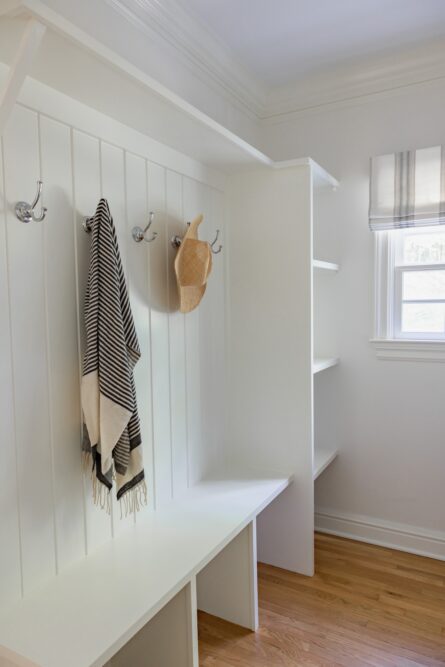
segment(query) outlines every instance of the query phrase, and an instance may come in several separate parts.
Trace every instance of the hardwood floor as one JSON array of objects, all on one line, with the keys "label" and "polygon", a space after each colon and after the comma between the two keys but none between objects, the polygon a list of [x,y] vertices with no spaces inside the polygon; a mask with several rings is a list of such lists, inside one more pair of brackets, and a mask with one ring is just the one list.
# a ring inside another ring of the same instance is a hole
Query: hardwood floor
[{"label": "hardwood floor", "polygon": [[325,535],[316,535],[316,576],[308,578],[269,566],[259,564],[260,631],[253,633],[203,613],[199,615],[200,667],[360,667],[364,666],[385,667],[445,666],[445,563],[392,550]]}]

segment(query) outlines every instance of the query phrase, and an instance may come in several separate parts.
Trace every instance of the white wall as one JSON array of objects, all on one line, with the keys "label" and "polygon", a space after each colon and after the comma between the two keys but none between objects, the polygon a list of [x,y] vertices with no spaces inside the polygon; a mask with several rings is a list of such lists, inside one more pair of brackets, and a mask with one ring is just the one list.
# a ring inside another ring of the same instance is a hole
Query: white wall
[{"label": "white wall", "polygon": [[[266,125],[263,149],[277,159],[308,155],[319,162],[341,181],[341,186],[335,197],[329,197],[329,203],[320,202],[319,209],[325,231],[315,235],[315,245],[318,258],[341,262],[341,272],[332,278],[338,285],[336,325],[341,366],[327,373],[325,381],[331,384],[332,393],[320,388],[320,399],[329,411],[329,401],[335,401],[338,414],[340,457],[317,482],[316,503],[327,514],[389,526],[386,542],[402,540],[395,530],[413,530],[414,536],[425,533],[436,538],[438,543],[424,541],[424,549],[445,555],[445,409],[445,368],[443,364],[378,360],[369,341],[373,334],[374,238],[367,225],[369,159],[371,155],[445,143],[443,110],[445,103],[445,84],[438,82],[418,86],[391,94],[300,114],[283,122]],[[360,528],[347,522],[340,525],[342,530],[360,534]],[[380,541],[385,537],[382,531],[376,531],[373,538]],[[363,532],[371,536],[365,525]],[[415,538],[410,547],[416,548]]]},{"label": "white wall", "polygon": [[[13,599],[109,539],[134,521],[134,516],[121,520],[118,504],[114,501],[111,517],[93,505],[90,484],[81,474],[81,418],[79,402],[80,364],[84,339],[82,309],[89,259],[89,236],[81,229],[82,216],[93,213],[101,195],[108,199],[118,234],[142,356],[135,372],[149,495],[149,510],[175,497],[217,463],[224,415],[220,402],[223,385],[224,351],[224,276],[222,256],[216,258],[207,293],[200,309],[186,316],[179,313],[172,265],[175,253],[168,239],[184,230],[184,221],[203,211],[202,237],[212,239],[217,225],[223,231],[223,192],[208,184],[218,180],[218,175],[125,127],[37,83],[28,80],[23,95],[33,98],[38,110],[17,104],[1,143],[0,182],[0,600]],[[39,175],[44,180],[44,203],[49,209],[44,222],[25,225],[16,220],[13,209],[16,200],[32,200]],[[130,229],[137,224],[145,226],[150,209],[156,212],[154,226],[160,237],[151,245],[133,243]]]}]

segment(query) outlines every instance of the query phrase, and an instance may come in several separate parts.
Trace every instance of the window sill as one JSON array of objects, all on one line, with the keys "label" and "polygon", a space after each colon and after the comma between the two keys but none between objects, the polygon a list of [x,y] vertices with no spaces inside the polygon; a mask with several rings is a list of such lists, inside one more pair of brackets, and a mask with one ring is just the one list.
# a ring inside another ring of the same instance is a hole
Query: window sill
[{"label": "window sill", "polygon": [[419,340],[374,339],[369,340],[375,349],[377,358],[383,360],[389,361],[394,360],[431,362],[445,362],[445,341]]}]

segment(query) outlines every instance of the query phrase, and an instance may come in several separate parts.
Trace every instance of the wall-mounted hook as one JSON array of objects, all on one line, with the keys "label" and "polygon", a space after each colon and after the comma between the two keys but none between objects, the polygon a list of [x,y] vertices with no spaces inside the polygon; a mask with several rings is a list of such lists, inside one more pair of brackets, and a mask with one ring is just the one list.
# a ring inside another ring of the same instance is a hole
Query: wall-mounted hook
[{"label": "wall-mounted hook", "polygon": [[92,217],[85,217],[83,220],[82,225],[83,229],[86,233],[90,233],[92,230],[92,223],[94,218]]},{"label": "wall-mounted hook", "polygon": [[155,214],[152,210],[149,214],[149,222],[143,230],[140,226],[135,226],[132,230],[132,236],[135,242],[140,242],[144,240],[149,243],[155,240],[158,234],[157,232],[153,232],[150,238],[146,238],[146,233],[150,228],[152,224]]},{"label": "wall-mounted hook", "polygon": [[218,240],[220,232],[219,228],[218,230],[217,228],[215,238],[213,242],[209,244],[212,252],[214,254],[219,254],[222,250],[223,246],[221,244],[219,245],[217,250],[214,249],[214,246]]},{"label": "wall-mounted hook", "polygon": [[[222,251],[223,247],[221,243],[215,251],[214,247],[219,237],[220,232],[219,228],[216,232],[215,238],[209,245],[213,254],[218,254]],[[183,237],[176,235],[171,238],[171,244],[174,248],[178,249],[181,245]],[[189,227],[191,223],[187,221],[187,227]]]},{"label": "wall-mounted hook", "polygon": [[[178,250],[181,245],[183,239],[184,238],[178,235],[175,235],[175,236],[171,238],[171,245]],[[191,222],[187,222],[186,224],[187,228],[190,227]]]},{"label": "wall-mounted hook", "polygon": [[34,213],[34,209],[39,201],[41,196],[43,183],[40,179],[37,182],[37,192],[35,198],[31,204],[21,201],[16,204],[15,209],[16,216],[22,223],[37,222],[43,221],[46,215],[47,209],[46,207],[41,207],[40,215],[36,216]]}]

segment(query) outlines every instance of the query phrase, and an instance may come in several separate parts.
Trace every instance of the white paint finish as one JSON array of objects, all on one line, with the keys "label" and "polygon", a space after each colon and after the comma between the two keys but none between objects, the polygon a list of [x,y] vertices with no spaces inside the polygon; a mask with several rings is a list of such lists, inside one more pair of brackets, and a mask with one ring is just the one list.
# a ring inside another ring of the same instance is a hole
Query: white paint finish
[{"label": "white paint finish", "polygon": [[[142,354],[134,372],[141,429],[144,460],[144,468],[148,492],[148,501],[147,508],[152,509],[154,505],[153,437],[152,418],[151,346],[150,315],[150,306],[148,296],[149,251],[145,243],[138,244],[131,242],[127,242],[127,255],[129,271],[129,292],[133,316],[137,326],[138,339]],[[146,161],[142,158],[126,152],[125,160],[126,198],[127,222],[126,239],[131,239],[131,231],[134,226],[145,227],[148,219],[147,170]],[[154,226],[158,225],[156,219]]]},{"label": "white paint finish", "polygon": [[102,141],[100,145],[101,165],[101,196],[107,199],[113,219],[119,246],[121,258],[127,280],[128,273],[127,268],[127,235],[125,191],[124,160],[124,154],[123,149]]},{"label": "white paint finish", "polygon": [[0,643],[44,667],[60,667],[62,659],[65,667],[98,667],[111,658],[224,548],[270,503],[289,485],[289,478],[266,476],[255,479],[249,477],[230,480],[210,480],[191,489],[185,497],[173,502],[165,509],[147,514],[134,527],[50,581],[45,587],[0,613]]},{"label": "white paint finish", "polygon": [[333,236],[326,239],[325,248],[317,247],[315,256],[335,257],[341,263],[341,272],[330,278],[336,283],[337,313],[333,324],[338,332],[338,354],[341,360],[339,367],[320,376],[315,382],[328,382],[331,374],[334,392],[321,399],[320,408],[325,412],[333,395],[340,417],[338,424],[338,442],[342,457],[317,480],[316,503],[332,515],[353,513],[376,521],[412,525],[414,531],[444,531],[445,488],[443,482],[445,417],[442,398],[445,393],[445,378],[442,363],[394,361],[381,362],[369,342],[373,330],[374,238],[368,227],[369,157],[414,147],[433,146],[443,141],[443,115],[441,111],[445,103],[445,87],[442,81],[409,92],[400,90],[397,95],[347,108],[319,112],[268,129],[266,149],[276,157],[284,159],[311,150],[312,155],[340,177],[342,186],[321,211]]},{"label": "white paint finish", "polygon": [[[207,288],[199,309],[200,322],[201,374],[200,378],[202,421],[202,455],[197,459],[205,463],[200,474],[206,474],[210,471],[220,470],[224,467],[226,446],[225,411],[225,380],[226,370],[225,347],[225,315],[224,274],[225,254],[228,250],[227,243],[221,252],[212,256],[212,270],[207,283]],[[218,228],[221,234],[215,245],[215,249],[225,243],[223,204],[220,193],[208,190],[202,210],[205,217],[200,227],[200,237],[209,242],[214,241]]]},{"label": "white paint finish", "polygon": [[192,645],[192,615],[196,616],[196,609],[193,609],[192,600],[191,584],[190,583],[178,593],[113,657],[109,664],[110,667],[147,667],[147,658],[152,665],[163,667],[198,667],[198,663],[194,658],[198,647]]},{"label": "white paint finish", "polygon": [[167,216],[166,225],[166,242],[168,281],[168,298],[169,312],[168,319],[170,342],[170,357],[169,361],[170,375],[171,423],[172,453],[172,483],[175,495],[179,494],[188,487],[188,453],[186,375],[185,340],[185,315],[179,312],[179,302],[174,265],[176,250],[170,243],[171,238],[184,233],[185,225],[182,212],[182,177],[177,173],[168,171],[166,177]]},{"label": "white paint finish", "polygon": [[45,287],[49,390],[51,411],[51,433],[56,535],[57,539],[57,563],[59,570],[85,554],[85,537],[83,507],[83,487],[80,475],[81,463],[79,436],[79,424],[81,420],[79,394],[79,364],[77,324],[76,282],[72,198],[72,173],[71,136],[69,127],[43,117],[40,122],[42,177],[44,181],[44,202],[48,210],[42,230],[44,235]]},{"label": "white paint finish", "polygon": [[167,259],[166,192],[166,170],[153,163],[148,163],[148,193],[149,209],[155,211],[158,235],[157,240],[149,245],[150,259],[150,292],[149,296],[151,308],[151,342],[154,446],[154,472],[156,488],[156,507],[160,506],[171,499],[173,495],[171,413],[170,383],[169,318],[168,312],[169,304],[167,278],[168,274]]},{"label": "white paint finish", "polygon": [[32,198],[40,171],[39,155],[38,119],[36,114],[22,108],[15,108],[4,135],[5,183],[8,206],[7,224],[9,276],[9,295],[11,307],[11,329],[13,346],[14,398],[16,417],[16,439],[23,581],[26,591],[55,573],[55,531],[53,496],[52,442],[50,426],[47,350],[47,332],[45,292],[46,280],[43,253],[43,226],[38,223],[22,224],[16,218],[12,208],[17,200]]},{"label": "white paint finish", "polygon": [[27,23],[15,57],[11,64],[9,76],[2,93],[0,97],[0,136],[3,134],[6,124],[16,102],[25,79],[31,68],[33,60],[39,47],[45,32],[46,28],[43,24],[31,18]]},{"label": "white paint finish", "polygon": [[339,362],[339,358],[315,358],[313,364],[313,372],[314,374],[330,368],[337,365]]},{"label": "white paint finish", "polygon": [[333,271],[337,272],[340,268],[338,264],[321,260],[318,260],[314,259],[313,262],[313,268],[316,269],[324,270]]},{"label": "white paint finish", "polygon": [[198,626],[198,617],[197,596],[196,575],[191,578],[189,585],[190,604],[191,612],[189,617],[188,630],[190,641],[191,660],[193,667],[199,667],[199,649]]},{"label": "white paint finish", "polygon": [[0,311],[3,315],[0,319],[0,422],[2,426],[2,444],[0,448],[0,507],[7,509],[2,512],[0,524],[0,572],[6,573],[0,579],[0,599],[5,600],[13,599],[21,594],[21,564],[18,495],[17,482],[16,447],[12,358],[12,343],[9,317],[10,309],[6,222],[6,204],[3,175],[3,148],[0,142],[0,292]]},{"label": "white paint finish", "polygon": [[445,345],[443,341],[434,341],[416,340],[418,341],[387,339],[372,339],[370,342],[375,350],[378,359],[389,361],[394,360],[430,362],[445,362]]},{"label": "white paint finish", "polygon": [[415,526],[386,521],[367,516],[356,515],[351,513],[338,513],[319,507],[315,515],[316,530],[320,532],[335,535],[399,550],[445,561],[445,531],[424,530]]},{"label": "white paint finish", "polygon": [[[128,26],[117,13],[111,12],[104,2],[85,2],[81,12],[77,4],[73,23],[65,21],[62,15],[51,12],[44,3],[39,4],[37,15],[54,30],[48,28],[43,47],[35,60],[32,75],[41,82],[75,98],[101,112],[136,129],[148,137],[152,137],[207,165],[244,165],[252,159],[264,159],[260,151],[232,131],[242,130],[241,135],[256,139],[256,124],[235,111],[232,105],[214,94],[205,95],[196,80],[191,82],[195,90],[185,90],[185,97],[173,92],[178,86],[168,88],[145,72],[150,56],[143,56],[139,67],[135,66],[134,58],[124,59],[119,53],[129,45],[138,62],[146,49],[147,43]],[[13,29],[17,34],[21,19],[3,19],[0,28],[0,60],[9,64],[12,57],[8,32]],[[112,33],[111,23],[114,19],[116,30],[114,43],[108,47],[103,44],[104,30],[99,31],[99,41],[87,33],[103,24],[107,25],[107,40]],[[75,23],[91,11],[93,16],[86,32],[79,30]],[[199,107],[185,99],[194,97],[201,102]],[[215,100],[210,111],[208,103],[212,96]],[[107,14],[103,23],[99,18],[101,12]],[[181,66],[179,61],[174,68],[175,73]],[[79,71],[83,73],[82,77],[76,76]],[[159,53],[154,57],[159,62]],[[133,51],[137,43],[139,48]]]},{"label": "white paint finish", "polygon": [[[73,152],[74,215],[75,235],[75,248],[77,264],[77,290],[78,330],[80,354],[79,367],[81,372],[86,342],[83,314],[89,264],[90,238],[83,230],[82,223],[85,216],[90,216],[94,214],[101,192],[101,170],[99,141],[95,138],[74,130],[72,134]],[[92,502],[93,493],[91,479],[89,475],[84,478],[84,497],[87,549],[90,554],[96,547],[110,539],[111,535],[111,519],[106,513],[99,511]],[[81,445],[82,435],[79,431],[79,449]],[[80,397],[80,385],[78,395]]]},{"label": "white paint finish", "polygon": [[331,450],[315,447],[314,452],[314,462],[313,477],[315,481],[334,460],[338,454],[337,450]]},{"label": "white paint finish", "polygon": [[[187,433],[189,456],[189,484],[194,484],[202,478],[204,472],[207,468],[207,453],[204,449],[202,433],[202,423],[200,406],[202,401],[201,386],[201,360],[200,355],[201,343],[200,320],[200,310],[203,304],[202,300],[200,306],[190,313],[186,313],[185,320],[186,378],[187,422]],[[204,210],[204,201],[205,191],[198,182],[184,177],[183,184],[183,213],[185,221],[191,221]],[[199,235],[202,235],[202,223],[199,230]],[[203,299],[207,298],[205,293]]]},{"label": "white paint finish", "polygon": [[256,524],[255,519],[215,557],[197,576],[197,583],[198,609],[233,623],[255,631],[258,627],[257,559],[256,536]]},{"label": "white paint finish", "polygon": [[[230,380],[228,390],[228,429],[227,440],[232,466],[257,466],[269,469],[290,468],[295,475],[295,483],[258,521],[259,559],[289,569],[308,574],[313,574],[312,385],[312,194],[310,164],[284,169],[237,174],[231,179],[227,220],[230,228],[230,253],[228,267],[230,298],[230,322],[229,337]],[[271,233],[271,220],[279,224],[280,234]]]},{"label": "white paint finish", "polygon": [[[190,342],[192,363],[186,361],[185,332],[179,323],[185,319],[174,312],[174,283],[167,294],[167,235],[165,209],[165,178],[172,184],[170,206],[176,217],[180,207],[184,160],[170,161],[170,171],[149,161],[150,154],[141,156],[126,152],[126,142],[135,145],[133,132],[103,117],[101,127],[107,129],[109,142],[94,136],[98,114],[91,112],[91,133],[79,132],[63,121],[72,114],[72,102],[56,95],[46,99],[45,90],[36,86],[36,103],[46,105],[56,120],[41,113],[41,147],[39,151],[36,114],[18,105],[5,139],[6,191],[8,206],[7,241],[1,245],[0,272],[5,278],[0,287],[2,351],[2,425],[6,443],[0,454],[6,477],[2,485],[7,513],[0,516],[0,533],[6,540],[1,556],[0,588],[5,600],[19,596],[22,570],[27,594],[31,585],[55,572],[56,549],[61,570],[87,551],[92,553],[112,537],[111,517],[93,505],[90,480],[82,477],[80,467],[81,419],[79,411],[81,356],[85,345],[83,306],[89,260],[90,238],[80,226],[85,215],[93,215],[104,186],[120,236],[122,254],[126,261],[131,301],[142,352],[136,375],[149,495],[148,513],[155,505],[156,489],[162,501],[183,492],[187,488],[189,468],[201,469],[201,462],[189,460],[206,452],[202,447],[189,449],[184,446],[187,395],[185,391],[187,367],[191,365],[192,385],[196,386],[196,374],[201,374],[199,338]],[[11,209],[17,199],[32,197],[42,162],[45,197],[49,209],[46,221],[25,226],[17,221]],[[153,226],[165,237],[151,246],[135,244],[130,235],[131,226],[145,222],[150,208],[160,211]],[[200,437],[202,417],[198,393],[190,394],[196,421],[195,433]],[[113,506],[115,532],[133,524],[133,517],[120,521],[120,506]],[[165,292],[164,309],[156,302],[150,279]],[[201,199],[212,199],[214,190],[200,183]],[[163,357],[156,353],[157,368],[152,368],[153,336]],[[190,172],[206,178],[206,169],[190,163]],[[179,322],[169,345],[168,331],[170,320]],[[218,194],[216,214],[222,215],[223,197]],[[19,493],[16,487],[16,454],[19,462]],[[17,409],[17,444],[14,429],[14,403]],[[88,129],[88,112],[83,108],[83,126]],[[157,411],[156,433],[152,413],[152,401]],[[174,429],[174,440],[170,443],[170,420]],[[217,339],[214,354],[218,356],[221,339]],[[12,354],[9,340],[12,324]],[[223,311],[223,302],[214,307]],[[172,460],[174,467],[172,490]]]},{"label": "white paint finish", "polygon": [[387,51],[393,52],[403,47],[443,35],[445,27],[445,9],[441,0],[427,0],[420,2],[411,0],[362,0],[358,3],[347,0],[320,0],[315,3],[309,3],[304,0],[282,0],[273,4],[266,0],[256,0],[254,13],[249,2],[240,3],[235,0],[179,0],[181,5],[193,11],[235,55],[241,64],[266,86],[274,87],[293,83],[300,76],[330,68],[344,61]]}]

